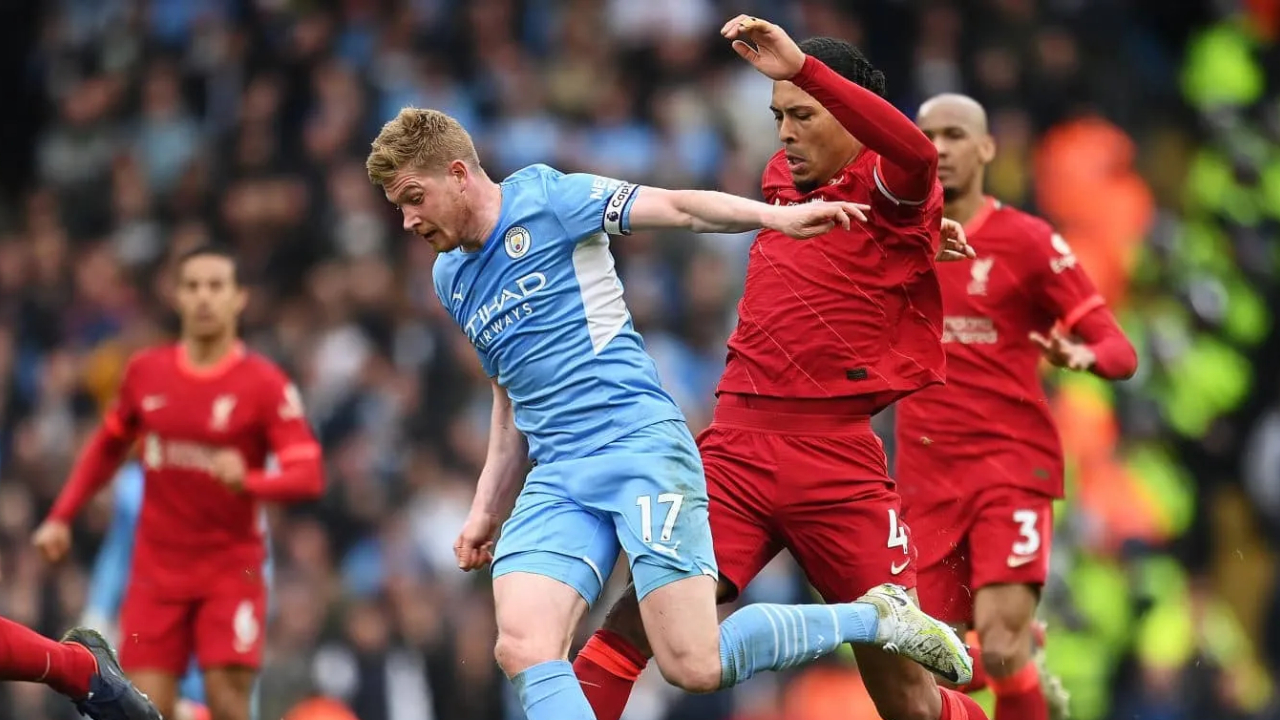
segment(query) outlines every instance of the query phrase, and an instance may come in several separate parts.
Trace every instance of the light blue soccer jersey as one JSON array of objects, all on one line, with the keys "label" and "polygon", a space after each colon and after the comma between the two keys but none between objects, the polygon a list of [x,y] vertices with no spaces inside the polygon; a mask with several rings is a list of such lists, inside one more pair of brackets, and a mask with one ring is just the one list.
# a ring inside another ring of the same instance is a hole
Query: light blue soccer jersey
[{"label": "light blue soccer jersey", "polygon": [[506,389],[512,401],[516,426],[528,439],[531,459],[537,460],[494,549],[493,577],[516,572],[541,574],[572,586],[590,605],[596,601],[621,551],[625,548],[639,597],[670,582],[700,575],[716,575],[703,467],[694,441],[675,402],[661,386],[655,366],[631,322],[609,248],[608,234],[627,234],[631,208],[639,189],[635,185],[587,174],[566,175],[544,165],[532,165],[504,180],[499,224],[480,250],[472,253],[448,252],[436,259],[434,289],[477,350],[486,372]]},{"label": "light blue soccer jersey", "polygon": [[514,404],[516,425],[528,438],[531,457],[541,463],[581,457],[646,425],[684,418],[669,394],[661,387],[655,367],[631,321],[609,247],[608,235],[628,233],[630,208],[639,188],[632,184],[588,174],[564,174],[545,165],[532,165],[511,175],[502,184],[502,212],[494,232],[478,252],[446,252],[436,260],[433,277],[438,296],[476,348],[485,371],[507,390]]}]

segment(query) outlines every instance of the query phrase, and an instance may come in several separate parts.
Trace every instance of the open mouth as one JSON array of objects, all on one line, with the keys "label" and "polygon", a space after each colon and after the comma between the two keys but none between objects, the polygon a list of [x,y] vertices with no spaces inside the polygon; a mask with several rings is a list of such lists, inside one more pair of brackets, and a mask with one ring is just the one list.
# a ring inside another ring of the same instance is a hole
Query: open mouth
[{"label": "open mouth", "polygon": [[788,153],[784,156],[789,170],[794,173],[801,171],[807,166],[806,160],[802,157]]}]

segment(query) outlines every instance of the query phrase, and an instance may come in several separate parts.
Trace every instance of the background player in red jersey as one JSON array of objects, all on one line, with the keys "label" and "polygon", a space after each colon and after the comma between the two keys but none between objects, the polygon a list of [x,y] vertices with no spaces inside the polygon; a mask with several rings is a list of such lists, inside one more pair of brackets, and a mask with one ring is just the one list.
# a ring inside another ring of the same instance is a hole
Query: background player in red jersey
[{"label": "background player in red jersey", "polygon": [[[246,350],[237,338],[238,318],[247,301],[247,291],[238,283],[234,256],[217,249],[202,248],[181,259],[177,304],[182,326],[180,342],[139,352],[127,365],[116,403],[81,453],[69,481],[33,540],[49,562],[65,557],[71,542],[70,522],[86,502],[105,485],[137,439],[146,475],[143,506],[135,546],[132,573],[121,613],[121,666],[166,716],[172,716],[177,685],[194,653],[204,674],[208,707],[214,720],[246,720],[250,715],[250,695],[262,654],[266,592],[262,571],[266,552],[261,501],[292,501],[318,497],[323,489],[321,451],[308,426],[296,388],[272,362]],[[280,471],[269,473],[263,469],[269,453],[276,455]]]},{"label": "background player in red jersey", "polygon": [[1062,237],[1046,222],[983,195],[984,168],[996,153],[982,106],[966,96],[944,95],[928,100],[920,109],[917,123],[937,148],[947,216],[963,222],[977,259],[939,268],[945,312],[943,341],[947,356],[947,384],[914,394],[897,405],[897,478],[917,544],[919,595],[923,608],[943,621],[976,627],[978,658],[997,697],[996,720],[1045,720],[1051,703],[1062,712],[1065,699],[1055,687],[1047,703],[1032,653],[1034,616],[1040,589],[1046,580],[1051,542],[1053,500],[1062,496],[1063,456],[1038,371],[1041,356],[1054,365],[1118,380],[1133,375],[1137,361],[1135,352]]},{"label": "background player in red jersey", "polygon": [[[883,99],[884,77],[850,44],[822,37],[797,45],[777,25],[741,15],[723,27],[738,53],[775,81],[772,104],[784,148],[769,162],[762,181],[765,200],[779,205],[833,199],[869,204],[868,222],[799,243],[763,230],[752,245],[737,329],[731,338],[713,423],[698,439],[708,482],[711,523],[724,601],[732,598],[785,546],[827,602],[850,601],[882,582],[915,585],[911,535],[900,519],[900,500],[889,477],[882,445],[870,427],[870,416],[908,394],[943,380],[942,303],[934,266],[942,217],[943,195],[936,178],[937,151],[912,122]],[[578,657],[575,668],[599,720],[617,720],[649,654],[632,595],[623,599]],[[868,690],[884,720],[985,718],[980,708],[963,694],[940,688],[924,669],[880,650],[854,647]]]}]

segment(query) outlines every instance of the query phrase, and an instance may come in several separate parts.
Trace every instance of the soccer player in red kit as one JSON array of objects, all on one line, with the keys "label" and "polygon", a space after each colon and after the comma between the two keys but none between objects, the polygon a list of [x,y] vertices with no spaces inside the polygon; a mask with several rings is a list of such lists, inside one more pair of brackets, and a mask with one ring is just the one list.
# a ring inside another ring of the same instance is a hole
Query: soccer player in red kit
[{"label": "soccer player in red kit", "polygon": [[1052,531],[1052,502],[1063,494],[1063,455],[1038,371],[1042,356],[1054,365],[1113,379],[1126,379],[1136,371],[1136,353],[1063,238],[1046,221],[1004,205],[983,193],[984,168],[996,152],[981,105],[966,96],[943,95],[923,103],[916,122],[937,148],[947,217],[963,222],[977,259],[938,268],[945,312],[943,340],[947,358],[947,383],[909,396],[897,405],[896,476],[918,551],[918,594],[924,610],[954,625],[972,625],[976,631],[975,665],[983,668],[996,697],[996,720],[1043,720],[1066,709],[1060,687],[1041,688],[1040,671],[1032,657],[1033,627],[1039,592],[1047,577]]},{"label": "soccer player in red kit", "polygon": [[[823,37],[797,45],[776,25],[741,15],[722,29],[741,55],[774,81],[772,104],[784,148],[768,163],[762,181],[765,200],[779,205],[834,199],[870,205],[867,222],[800,243],[762,230],[751,247],[738,325],[731,338],[712,425],[697,438],[708,481],[711,525],[721,580],[721,600],[733,599],[784,546],[796,558],[810,581],[828,602],[850,601],[882,582],[915,586],[912,536],[901,520],[900,500],[889,477],[883,445],[871,429],[870,417],[906,395],[943,381],[942,302],[935,266],[944,203],[936,177],[937,151],[912,122],[883,99],[884,79],[851,44]],[[579,655],[574,667],[599,720],[617,720],[649,653],[631,594],[623,599]],[[979,707],[963,694],[939,687],[924,668],[872,647],[853,647],[868,690],[884,720],[986,718]]]},{"label": "soccer player in red kit", "polygon": [[[262,501],[297,501],[319,497],[323,490],[321,451],[309,428],[296,388],[279,368],[262,356],[247,351],[237,337],[238,318],[247,301],[247,292],[238,282],[235,257],[217,248],[199,248],[181,258],[176,298],[182,326],[180,342],[141,351],[127,365],[116,402],[81,453],[68,482],[34,540],[48,560],[56,562],[66,555],[71,543],[70,523],[87,501],[106,484],[136,441],[145,473],[145,489],[130,578],[121,613],[121,666],[168,718],[173,716],[177,685],[194,654],[204,674],[207,702],[213,720],[247,720],[250,716],[250,697],[262,654],[267,590],[262,572],[266,554]],[[264,470],[269,453],[277,457],[278,472]]]}]

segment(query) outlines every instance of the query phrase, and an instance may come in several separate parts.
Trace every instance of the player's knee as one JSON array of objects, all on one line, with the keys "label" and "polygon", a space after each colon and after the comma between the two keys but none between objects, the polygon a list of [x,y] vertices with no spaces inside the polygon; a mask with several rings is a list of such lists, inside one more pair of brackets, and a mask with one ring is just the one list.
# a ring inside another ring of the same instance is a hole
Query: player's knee
[{"label": "player's knee", "polygon": [[509,679],[535,665],[563,658],[565,653],[564,649],[548,638],[526,633],[500,631],[495,647],[494,654],[497,663]]},{"label": "player's knee", "polygon": [[1029,624],[1022,628],[1018,622],[998,622],[979,629],[979,640],[981,647],[981,658],[985,669],[990,676],[1000,678],[1016,673],[1031,659],[1031,634]]},{"label": "player's knee", "polygon": [[681,651],[658,663],[662,675],[667,682],[689,693],[711,693],[720,689],[722,670],[718,652],[712,653],[702,653],[687,651]]}]

